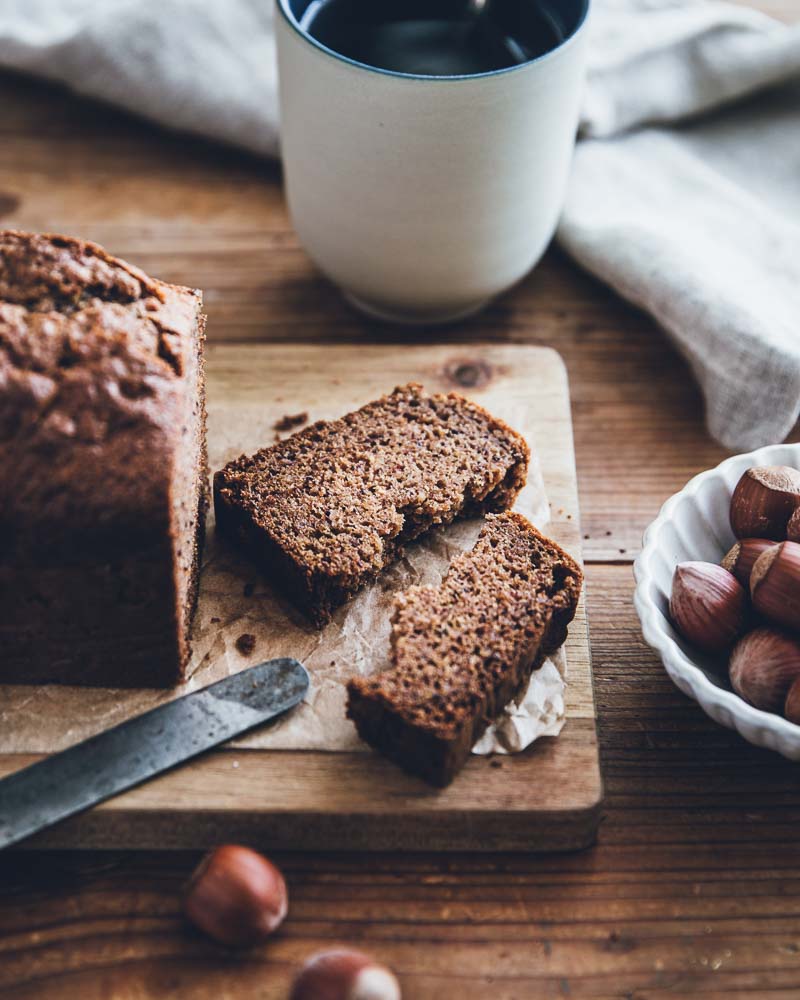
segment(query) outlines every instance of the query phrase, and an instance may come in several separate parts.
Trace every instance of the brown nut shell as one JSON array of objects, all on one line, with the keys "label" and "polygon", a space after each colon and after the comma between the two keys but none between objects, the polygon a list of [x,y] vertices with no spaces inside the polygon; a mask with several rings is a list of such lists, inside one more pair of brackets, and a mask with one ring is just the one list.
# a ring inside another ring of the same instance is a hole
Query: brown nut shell
[{"label": "brown nut shell", "polygon": [[791,516],[787,525],[786,539],[791,541],[800,542],[800,507],[798,507]]},{"label": "brown nut shell", "polygon": [[753,630],[738,641],[732,652],[729,663],[729,673],[732,687],[737,694],[756,708],[777,713],[783,712],[789,690],[800,675],[800,641],[793,636],[774,628],[764,627]]},{"label": "brown nut shell", "polygon": [[751,572],[750,589],[753,606],[758,613],[771,622],[795,630],[800,630],[800,544],[788,541],[770,547],[757,558]]},{"label": "brown nut shell", "polygon": [[735,577],[748,591],[751,572],[754,564],[759,555],[775,544],[770,539],[751,538],[738,541],[725,556],[720,565]]},{"label": "brown nut shell", "polygon": [[288,910],[288,896],[285,880],[277,867],[257,852],[237,845],[227,845],[215,849],[206,856],[193,874],[184,896],[184,913],[192,923],[217,942],[232,948],[248,947],[263,941],[271,935],[284,920]]},{"label": "brown nut shell", "polygon": [[388,968],[375,962],[370,956],[353,949],[336,949],[315,954],[306,962],[294,982],[289,1000],[401,1000],[400,986],[395,976]]},{"label": "brown nut shell", "polygon": [[730,513],[731,528],[738,539],[758,537],[781,541],[787,537],[787,524],[792,514],[800,505],[800,470],[785,466],[751,467],[740,479],[731,498]]},{"label": "brown nut shell", "polygon": [[744,589],[731,573],[716,564],[697,562],[687,562],[678,565],[674,572],[669,609],[672,622],[684,638],[705,652],[718,653],[729,649],[744,629],[747,612],[747,596]]},{"label": "brown nut shell", "polygon": [[784,716],[791,722],[800,725],[800,677],[798,677],[792,685],[787,696],[784,708]]}]

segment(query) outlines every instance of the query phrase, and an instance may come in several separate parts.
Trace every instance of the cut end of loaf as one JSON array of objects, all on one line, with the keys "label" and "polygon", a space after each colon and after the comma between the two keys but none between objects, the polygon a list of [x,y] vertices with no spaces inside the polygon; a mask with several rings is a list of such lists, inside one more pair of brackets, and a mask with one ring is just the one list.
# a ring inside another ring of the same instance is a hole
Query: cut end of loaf
[{"label": "cut end of loaf", "polygon": [[0,616],[4,655],[0,664],[0,681],[117,686],[170,686],[183,678],[189,657],[189,632],[195,603],[207,492],[201,293],[159,282],[92,243],[67,237],[0,230],[0,444],[4,457],[0,488],[0,533],[8,542],[0,555],[0,584],[15,582]]}]

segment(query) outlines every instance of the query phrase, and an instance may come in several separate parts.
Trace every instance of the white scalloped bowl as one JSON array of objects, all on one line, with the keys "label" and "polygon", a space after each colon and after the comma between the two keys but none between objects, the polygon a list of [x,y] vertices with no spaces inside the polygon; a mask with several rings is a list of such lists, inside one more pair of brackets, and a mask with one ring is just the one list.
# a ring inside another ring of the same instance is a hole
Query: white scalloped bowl
[{"label": "white scalloped bowl", "polygon": [[645,532],[642,551],[634,563],[636,586],[634,599],[646,642],[659,653],[668,674],[679,689],[697,702],[710,717],[721,725],[735,730],[750,743],[773,750],[792,760],[800,760],[800,727],[777,715],[753,708],[730,689],[725,662],[698,652],[675,631],[668,617],[668,603],[674,569],[678,563],[692,559],[719,563],[735,540],[729,525],[729,503],[733,490],[744,471],[752,466],[787,465],[800,468],[800,444],[770,446],[750,453],[729,458],[714,469],[699,474],[664,504],[658,516]]}]

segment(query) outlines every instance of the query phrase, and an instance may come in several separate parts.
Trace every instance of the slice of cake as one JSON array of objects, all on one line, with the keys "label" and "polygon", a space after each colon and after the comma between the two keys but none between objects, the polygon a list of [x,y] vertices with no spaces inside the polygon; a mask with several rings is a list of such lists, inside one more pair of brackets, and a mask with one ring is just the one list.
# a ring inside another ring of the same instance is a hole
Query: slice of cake
[{"label": "slice of cake", "polygon": [[51,682],[119,686],[167,686],[182,680],[190,654],[189,635],[197,595],[199,561],[207,499],[201,293],[161,283],[90,243],[64,237],[0,231],[0,593],[0,682]]},{"label": "slice of cake", "polygon": [[488,517],[473,550],[454,559],[440,587],[413,587],[397,597],[391,635],[391,667],[377,676],[353,678],[348,685],[348,714],[363,739],[405,769],[440,787],[449,783],[464,764],[472,748],[492,720],[528,684],[532,671],[566,639],[567,627],[574,616],[582,584],[582,571],[572,558],[516,513]]},{"label": "slice of cake", "polygon": [[318,422],[270,448],[230,463],[213,478],[218,531],[241,544],[245,551],[318,626],[327,622],[333,611],[401,554],[402,547],[436,525],[449,523],[458,516],[509,509],[526,480],[529,450],[522,437],[474,403],[455,394],[427,396],[419,385],[411,384],[332,422]]}]

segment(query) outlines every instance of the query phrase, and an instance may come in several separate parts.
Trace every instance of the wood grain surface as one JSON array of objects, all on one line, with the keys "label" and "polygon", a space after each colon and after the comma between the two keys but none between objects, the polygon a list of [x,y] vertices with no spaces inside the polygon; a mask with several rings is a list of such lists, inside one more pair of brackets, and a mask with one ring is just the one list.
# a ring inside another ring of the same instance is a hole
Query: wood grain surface
[{"label": "wood grain surface", "polygon": [[[551,345],[565,357],[571,383],[588,583],[588,599],[606,800],[598,846],[586,852],[561,855],[440,856],[291,853],[277,857],[287,873],[291,897],[290,918],[273,942],[241,958],[221,953],[183,925],[179,892],[198,855],[149,853],[10,854],[0,858],[0,996],[4,998],[240,1000],[285,998],[293,972],[314,949],[348,942],[366,948],[397,968],[407,1000],[536,1000],[555,997],[786,1000],[800,996],[800,773],[795,766],[716,726],[674,688],[642,640],[632,605],[632,561],[645,526],[667,496],[724,455],[704,431],[701,399],[689,372],[655,325],[552,250],[532,276],[481,316],[450,331],[422,332],[418,338],[497,340]],[[293,341],[300,325],[315,341],[394,342],[398,334],[360,320],[312,270],[286,220],[277,168],[239,154],[167,134],[40,84],[9,76],[0,80],[0,223],[70,232],[95,238],[163,277],[204,286],[214,339]],[[800,16],[798,0],[777,0],[764,6],[787,18]]]}]

